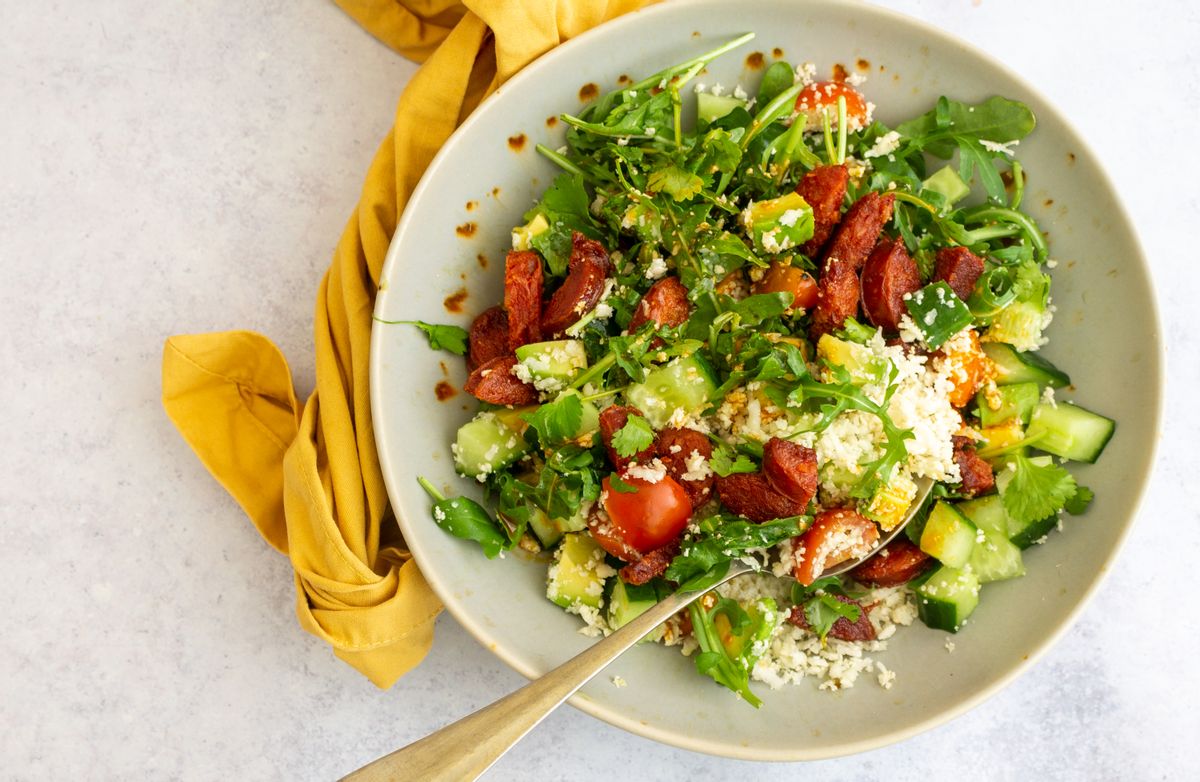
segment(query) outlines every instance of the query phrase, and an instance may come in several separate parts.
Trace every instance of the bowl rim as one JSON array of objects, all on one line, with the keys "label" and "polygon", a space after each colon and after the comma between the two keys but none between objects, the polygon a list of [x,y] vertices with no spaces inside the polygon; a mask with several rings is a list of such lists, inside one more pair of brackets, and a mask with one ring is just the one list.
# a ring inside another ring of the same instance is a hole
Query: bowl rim
[{"label": "bowl rim", "polygon": [[[891,9],[847,0],[807,0],[803,10],[820,15],[822,8],[843,8],[907,25],[947,46],[958,48],[970,57],[1004,74],[1044,105],[1062,127],[1083,159],[1090,160],[1102,185],[1112,194],[1113,209],[1136,252],[1126,261],[1142,267],[1150,293],[1149,312],[1155,338],[1152,348],[1156,364],[1152,394],[1144,400],[1154,406],[1152,445],[1131,508],[1115,542],[1076,603],[1059,625],[1001,678],[963,697],[956,705],[890,733],[819,748],[757,748],[733,742],[719,743],[698,739],[637,720],[602,705],[577,692],[567,700],[573,707],[623,730],[668,745],[700,753],[747,761],[784,762],[821,760],[860,753],[895,744],[942,725],[977,707],[1028,671],[1074,626],[1097,592],[1126,543],[1145,502],[1162,435],[1166,359],[1157,286],[1135,223],[1099,156],[1078,129],[1038,88],[992,55],[936,25]],[[418,201],[447,158],[455,153],[456,141],[482,120],[480,109],[508,90],[518,89],[576,49],[597,37],[616,35],[627,26],[643,23],[657,16],[677,13],[680,6],[724,6],[736,4],[738,0],[676,0],[643,7],[590,29],[541,55],[489,95],[447,139],[430,162],[407,202]],[[542,673],[525,665],[489,633],[486,627],[466,610],[436,570],[421,572],[448,611],[474,639],[527,679],[539,677]],[[388,438],[381,428],[381,389],[380,330],[372,328],[368,377],[375,442],[381,446]],[[413,211],[405,208],[390,242],[380,280],[390,279],[399,260],[398,246],[412,219]],[[376,448],[389,497],[399,494],[391,476],[397,475],[387,448]],[[405,518],[395,516],[415,561],[420,562],[419,546],[411,545]],[[376,317],[386,296],[381,288],[376,305]]]}]

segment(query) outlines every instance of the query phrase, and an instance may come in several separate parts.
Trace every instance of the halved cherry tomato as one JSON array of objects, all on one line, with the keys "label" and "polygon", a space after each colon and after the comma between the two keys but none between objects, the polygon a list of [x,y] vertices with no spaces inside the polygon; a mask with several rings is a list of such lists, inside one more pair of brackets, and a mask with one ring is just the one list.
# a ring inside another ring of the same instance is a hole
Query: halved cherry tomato
[{"label": "halved cherry tomato", "polygon": [[792,294],[794,298],[791,306],[811,309],[817,302],[818,286],[816,280],[808,272],[784,262],[773,262],[766,274],[753,286],[753,293],[758,294],[782,292]]},{"label": "halved cherry tomato", "polygon": [[[634,477],[622,477],[623,481],[636,489],[633,493],[622,493],[612,488],[610,478],[605,478],[602,483],[605,510],[608,516],[610,529],[602,530],[599,536],[596,529],[591,529],[592,534],[604,548],[620,558],[627,558],[618,552],[631,548],[642,554],[669,543],[680,535],[692,514],[692,504],[685,489],[677,481],[667,476],[654,483]],[[606,544],[605,537],[614,545],[615,551]]]},{"label": "halved cherry tomato", "polygon": [[844,82],[831,81],[809,83],[797,96],[796,107],[797,111],[805,112],[807,116],[806,129],[811,130],[822,128],[822,113],[825,106],[830,109],[831,125],[837,126],[837,105],[839,96],[844,96],[846,101],[847,123],[848,130],[855,130],[867,125],[868,109],[865,97],[854,87]]},{"label": "halved cherry tomato", "polygon": [[805,585],[810,585],[828,568],[851,559],[860,557],[868,553],[879,539],[879,532],[875,524],[852,509],[844,508],[825,511],[817,515],[811,527],[794,541],[795,561],[793,570],[796,580]]}]

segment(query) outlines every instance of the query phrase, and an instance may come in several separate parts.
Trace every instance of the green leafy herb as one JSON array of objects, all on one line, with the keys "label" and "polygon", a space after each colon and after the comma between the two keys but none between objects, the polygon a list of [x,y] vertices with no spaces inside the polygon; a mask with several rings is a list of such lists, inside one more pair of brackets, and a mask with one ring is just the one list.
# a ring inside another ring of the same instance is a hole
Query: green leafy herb
[{"label": "green leafy herb", "polygon": [[582,402],[577,393],[565,393],[556,400],[542,405],[532,412],[524,413],[520,416],[537,432],[538,439],[544,448],[548,448],[575,437],[582,423]]},{"label": "green leafy herb", "polygon": [[623,427],[615,432],[612,438],[612,445],[615,451],[622,457],[629,458],[651,446],[654,441],[654,432],[646,418],[639,415],[630,415]]},{"label": "green leafy herb", "polygon": [[812,519],[804,516],[788,517],[757,524],[735,516],[717,514],[698,522],[699,535],[683,543],[681,553],[675,557],[665,573],[666,578],[678,582],[680,590],[689,591],[708,588],[719,581],[727,571],[729,562],[745,555],[752,550],[769,548],[802,532]]},{"label": "green leafy herb", "polygon": [[1064,508],[1070,515],[1082,515],[1087,509],[1094,498],[1094,493],[1088,486],[1078,485],[1075,492],[1064,504]]},{"label": "green leafy herb", "polygon": [[459,326],[440,324],[432,324],[421,321],[401,320],[386,320],[375,318],[379,323],[390,325],[395,325],[399,324],[415,326],[425,333],[431,348],[435,350],[445,350],[460,356],[465,355],[468,347],[468,332]]},{"label": "green leafy herb", "polygon": [[615,473],[609,476],[609,485],[615,492],[629,494],[638,492],[637,487],[624,480]]},{"label": "green leafy herb", "polygon": [[843,618],[852,623],[857,622],[861,614],[861,608],[857,603],[840,600],[839,597],[850,598],[838,577],[831,576],[818,579],[806,587],[798,582],[793,584],[792,593],[793,602],[801,606],[810,629],[817,634],[822,644],[837,620]]},{"label": "green leafy herb", "polygon": [[[426,478],[419,477],[418,482],[434,502],[432,512],[436,524],[442,529],[459,538],[476,541],[481,547],[488,558],[495,558],[502,550],[513,547],[513,540],[489,514],[484,508],[474,501],[464,497],[445,498]],[[519,539],[519,534],[514,533],[515,539]]]},{"label": "green leafy herb", "polygon": [[550,187],[546,189],[537,205],[523,216],[527,222],[540,213],[549,224],[549,228],[531,237],[529,244],[545,258],[551,276],[560,276],[566,273],[572,246],[572,233],[578,231],[592,238],[602,238],[589,211],[589,198],[581,175],[565,173],[557,177]]},{"label": "green leafy herb", "polygon": [[660,192],[668,194],[676,201],[683,201],[691,198],[700,193],[704,185],[703,180],[693,172],[682,169],[674,165],[670,165],[656,170],[649,175],[648,186],[651,192]]},{"label": "green leafy herb", "polygon": [[1009,456],[1011,476],[1002,486],[1001,493],[1004,507],[1011,518],[1021,524],[1030,524],[1060,511],[1077,492],[1075,478],[1065,469],[1048,460],[1042,466],[1021,455]]},{"label": "green leafy herb", "polygon": [[725,477],[737,473],[754,473],[758,468],[754,462],[744,455],[735,452],[733,448],[727,444],[720,444],[715,447],[709,463],[711,468],[718,476]]},{"label": "green leafy herb", "polygon": [[688,606],[694,634],[700,650],[695,659],[696,670],[738,694],[744,701],[757,708],[762,701],[750,690],[749,683],[750,673],[777,623],[778,609],[772,598],[760,598],[746,610],[736,601],[718,596],[711,608],[705,609],[699,599]]}]

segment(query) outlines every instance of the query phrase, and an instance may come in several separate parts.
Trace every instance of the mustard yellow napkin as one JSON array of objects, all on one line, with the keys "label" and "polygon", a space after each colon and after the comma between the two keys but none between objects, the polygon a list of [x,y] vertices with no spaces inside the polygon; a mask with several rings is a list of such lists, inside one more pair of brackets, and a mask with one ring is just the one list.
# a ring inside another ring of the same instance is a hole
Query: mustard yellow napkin
[{"label": "mustard yellow napkin", "polygon": [[368,172],[360,200],[319,288],[315,313],[316,389],[305,403],[297,401],[285,358],[266,337],[242,331],[170,337],[163,356],[163,402],[169,417],[212,474],[233,495],[268,542],[290,558],[295,571],[298,616],[303,628],[329,642],[336,654],[381,687],[388,687],[423,658],[432,643],[433,623],[442,606],[405,549],[389,507],[374,443],[367,380],[371,317],[384,257],[401,211],[430,160],[459,123],[495,88],[549,49],[599,23],[655,0],[336,0],[340,6],[384,44],[423,64],[400,98],[393,129],[380,148]]}]

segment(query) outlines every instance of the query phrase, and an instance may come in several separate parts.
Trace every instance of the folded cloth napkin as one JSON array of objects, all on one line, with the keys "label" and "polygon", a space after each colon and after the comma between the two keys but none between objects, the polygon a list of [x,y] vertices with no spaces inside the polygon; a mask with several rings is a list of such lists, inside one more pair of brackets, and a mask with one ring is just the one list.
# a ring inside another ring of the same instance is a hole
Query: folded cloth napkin
[{"label": "folded cloth napkin", "polygon": [[173,336],[166,341],[163,360],[163,402],[169,417],[212,474],[232,494],[270,544],[289,557],[295,571],[296,609],[302,627],[331,644],[336,654],[385,689],[422,660],[432,643],[433,623],[442,606],[406,550],[390,510],[374,443],[368,385],[368,356],[373,307],[385,255],[400,214],[431,159],[460,122],[495,88],[552,47],[606,20],[648,4],[652,0],[337,0],[339,6],[382,42],[407,57],[424,62],[400,98],[393,127],[369,168],[360,200],[318,290],[315,318],[316,390],[303,405],[297,400],[284,356],[266,337],[245,331]]}]

